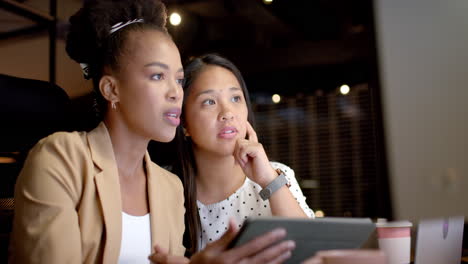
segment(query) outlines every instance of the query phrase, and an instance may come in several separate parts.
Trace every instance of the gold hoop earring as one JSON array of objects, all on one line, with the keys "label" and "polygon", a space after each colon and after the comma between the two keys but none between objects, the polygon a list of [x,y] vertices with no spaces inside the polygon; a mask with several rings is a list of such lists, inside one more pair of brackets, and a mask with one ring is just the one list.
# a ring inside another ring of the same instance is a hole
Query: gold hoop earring
[{"label": "gold hoop earring", "polygon": [[188,141],[190,137],[190,136],[187,131],[185,127],[182,127],[183,131],[183,139],[186,141]]}]

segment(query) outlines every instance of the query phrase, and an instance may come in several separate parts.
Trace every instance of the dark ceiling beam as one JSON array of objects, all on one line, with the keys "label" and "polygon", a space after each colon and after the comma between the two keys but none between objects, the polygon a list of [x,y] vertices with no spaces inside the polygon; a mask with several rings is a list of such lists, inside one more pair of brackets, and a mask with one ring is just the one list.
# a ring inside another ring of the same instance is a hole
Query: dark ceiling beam
[{"label": "dark ceiling beam", "polygon": [[265,49],[264,48],[242,49],[230,49],[220,50],[219,53],[228,57],[238,64],[242,71],[246,73],[255,73],[284,70],[294,68],[333,65],[341,65],[359,61],[365,60],[369,57],[370,41],[367,37],[363,36],[350,39],[346,41],[338,40],[331,40],[315,42],[296,42],[291,44],[287,47],[277,47]]},{"label": "dark ceiling beam", "polygon": [[[214,1],[202,1],[188,2],[176,7],[196,15],[198,19],[189,22],[190,27],[181,26],[177,29],[170,29],[184,57],[194,56],[209,52],[216,52],[226,56],[239,65],[243,72],[250,73],[277,71],[294,68],[333,65],[340,65],[352,63],[357,61],[361,62],[369,58],[371,42],[364,26],[354,30],[336,36],[332,36],[327,40],[308,40],[304,33],[286,23],[258,1],[246,0],[236,0]],[[309,21],[305,18],[304,23]],[[230,3],[227,7],[226,2]]]},{"label": "dark ceiling beam", "polygon": [[10,0],[3,0],[1,1],[0,2],[0,8],[2,8],[8,11],[18,15],[32,20],[38,23],[49,23],[54,22],[55,18],[52,16],[38,11],[26,5]]},{"label": "dark ceiling beam", "polygon": [[171,1],[167,5],[169,11],[175,9],[189,12],[208,20],[212,23],[216,20],[222,23],[231,18],[243,19],[255,25],[274,30],[278,34],[290,34],[295,31],[261,5],[259,1],[245,0],[204,0],[200,1]]},{"label": "dark ceiling beam", "polygon": [[298,35],[298,32],[274,15],[262,5],[260,1],[244,0],[235,0],[235,4],[239,15],[240,15],[246,18],[246,20],[257,26],[265,29],[269,31],[273,34],[280,35]]},{"label": "dark ceiling beam", "polygon": [[162,0],[166,6],[170,5],[179,4],[188,4],[198,2],[215,2],[220,0]]},{"label": "dark ceiling beam", "polygon": [[26,35],[40,35],[44,34],[47,30],[49,25],[45,24],[37,24],[39,25],[35,25],[14,30],[5,32],[0,32],[0,40],[4,40],[16,37],[18,37]]},{"label": "dark ceiling beam", "polygon": [[201,1],[175,1],[166,4],[168,11],[176,10],[188,12],[203,17],[210,18],[214,17],[218,18],[222,18],[231,14],[226,8],[223,1],[215,0],[203,0]]},{"label": "dark ceiling beam", "polygon": [[24,28],[1,33],[0,38],[8,38],[14,36],[18,36],[22,34],[29,34],[39,32],[44,28],[48,28],[49,34],[49,81],[54,84],[55,83],[56,69],[56,22],[57,0],[49,0],[49,4],[50,14],[43,13],[31,7],[15,1],[9,0],[0,0],[0,8],[33,21],[39,25],[26,27]]}]

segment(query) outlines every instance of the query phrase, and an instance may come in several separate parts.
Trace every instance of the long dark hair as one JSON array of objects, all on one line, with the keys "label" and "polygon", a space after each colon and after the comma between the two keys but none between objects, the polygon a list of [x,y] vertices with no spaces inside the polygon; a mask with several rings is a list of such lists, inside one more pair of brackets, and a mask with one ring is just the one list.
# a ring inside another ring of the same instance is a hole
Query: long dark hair
[{"label": "long dark hair", "polygon": [[[184,242],[187,249],[187,255],[189,256],[195,253],[198,247],[198,238],[200,235],[201,224],[198,212],[196,183],[195,178],[197,174],[197,168],[193,150],[193,144],[190,137],[185,137],[183,127],[179,126],[176,133],[176,141],[178,157],[175,162],[173,169],[174,173],[180,177],[184,185],[184,189],[186,212],[185,216],[186,228]],[[191,85],[206,66],[220,66],[230,71],[235,76],[239,83],[246,101],[248,112],[248,120],[254,127],[254,119],[248,91],[244,80],[238,68],[232,62],[225,58],[216,54],[209,54],[191,59],[184,68],[184,71],[186,80],[184,86],[184,101],[181,119],[183,126],[185,122],[185,103],[187,98],[190,93]]]}]

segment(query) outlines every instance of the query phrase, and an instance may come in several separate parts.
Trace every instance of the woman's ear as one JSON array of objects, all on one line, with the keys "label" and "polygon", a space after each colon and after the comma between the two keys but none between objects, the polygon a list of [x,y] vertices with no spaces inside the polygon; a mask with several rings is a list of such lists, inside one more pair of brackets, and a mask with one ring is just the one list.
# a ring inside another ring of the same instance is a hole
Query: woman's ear
[{"label": "woman's ear", "polygon": [[104,75],[101,79],[99,83],[99,89],[103,97],[108,101],[113,104],[119,102],[119,92],[117,82],[117,80],[113,77],[109,75]]}]

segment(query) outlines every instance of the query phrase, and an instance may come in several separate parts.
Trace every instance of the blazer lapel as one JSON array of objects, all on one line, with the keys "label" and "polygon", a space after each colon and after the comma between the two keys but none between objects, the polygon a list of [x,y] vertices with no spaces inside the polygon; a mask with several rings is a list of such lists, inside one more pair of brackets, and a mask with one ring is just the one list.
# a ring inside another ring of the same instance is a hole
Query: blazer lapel
[{"label": "blazer lapel", "polygon": [[156,165],[153,165],[148,153],[145,153],[145,162],[147,171],[148,191],[150,214],[151,226],[152,248],[153,252],[153,246],[156,244],[170,251],[170,233],[166,211],[171,209],[166,208],[166,200],[164,196],[164,185],[162,184],[161,177],[164,177],[164,170]]},{"label": "blazer lapel", "polygon": [[122,217],[122,212],[120,190],[120,185],[118,176],[118,172],[111,141],[108,131],[104,123],[102,121],[98,127],[88,134],[88,140],[92,158],[97,168],[97,173],[94,178],[96,187],[101,204],[102,211],[104,219],[105,239],[103,258],[103,263],[117,263],[120,251],[121,241]]}]

